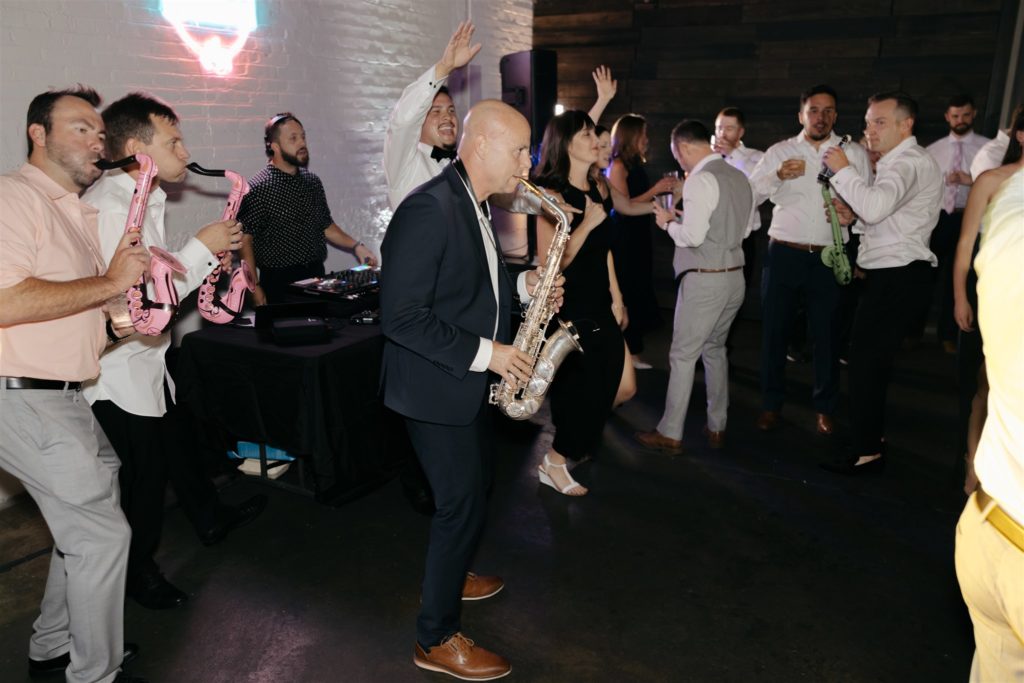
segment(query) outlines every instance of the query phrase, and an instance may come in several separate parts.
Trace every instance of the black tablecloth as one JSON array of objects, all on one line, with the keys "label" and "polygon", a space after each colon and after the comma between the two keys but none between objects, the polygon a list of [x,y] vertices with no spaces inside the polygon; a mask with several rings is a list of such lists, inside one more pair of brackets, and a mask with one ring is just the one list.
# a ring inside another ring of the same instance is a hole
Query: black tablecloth
[{"label": "black tablecloth", "polygon": [[378,392],[383,339],[377,326],[347,325],[333,332],[329,343],[281,348],[253,329],[228,326],[211,327],[186,335],[182,340],[176,375],[178,400],[203,420],[217,424],[239,439],[263,443],[311,458],[318,499],[349,498],[394,476],[406,454],[395,443],[393,421],[385,414]]}]

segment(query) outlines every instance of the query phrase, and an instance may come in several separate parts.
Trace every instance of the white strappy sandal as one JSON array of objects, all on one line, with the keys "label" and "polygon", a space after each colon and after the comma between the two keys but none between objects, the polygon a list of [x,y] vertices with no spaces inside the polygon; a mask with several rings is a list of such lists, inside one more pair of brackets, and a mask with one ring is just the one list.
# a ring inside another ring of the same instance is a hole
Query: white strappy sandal
[{"label": "white strappy sandal", "polygon": [[[573,497],[580,497],[584,495],[588,492],[584,487],[573,479],[569,472],[566,464],[556,465],[550,462],[546,453],[542,465],[538,467],[538,474],[540,483],[549,486],[564,495],[571,495],[570,492],[577,488],[582,489],[583,493]],[[548,473],[548,468],[562,468],[569,483],[564,487],[558,488]]]}]

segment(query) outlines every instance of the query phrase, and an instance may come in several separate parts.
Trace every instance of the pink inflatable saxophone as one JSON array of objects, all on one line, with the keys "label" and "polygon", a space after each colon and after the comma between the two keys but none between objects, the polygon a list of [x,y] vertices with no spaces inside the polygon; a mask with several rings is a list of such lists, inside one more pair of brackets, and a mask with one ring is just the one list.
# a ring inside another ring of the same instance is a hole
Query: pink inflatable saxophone
[{"label": "pink inflatable saxophone", "polygon": [[[149,249],[151,256],[149,276],[153,286],[154,300],[148,299],[145,275],[126,292],[128,311],[131,324],[139,333],[154,337],[161,334],[173,320],[178,308],[179,299],[173,280],[173,272],[185,273],[186,269],[171,253],[152,245]],[[132,241],[133,246],[139,243],[151,186],[158,170],[151,157],[144,154],[138,154],[116,161],[99,160],[95,165],[104,170],[110,170],[138,163],[139,172],[134,193],[129,208],[125,232],[139,234],[139,238]]]},{"label": "pink inflatable saxophone", "polygon": [[[226,297],[222,299],[216,294],[216,286],[223,269],[219,264],[207,277],[199,288],[198,299],[198,307],[201,314],[205,319],[218,324],[225,324],[233,321],[242,310],[246,291],[254,291],[255,283],[248,265],[244,260],[240,260],[240,265],[232,271]],[[232,181],[232,187],[221,220],[230,220],[236,217],[243,197],[250,190],[245,177],[230,170],[213,170],[205,168],[196,163],[191,163],[186,167],[191,171],[200,175],[226,177]],[[226,252],[220,252],[216,256],[220,260]]]}]

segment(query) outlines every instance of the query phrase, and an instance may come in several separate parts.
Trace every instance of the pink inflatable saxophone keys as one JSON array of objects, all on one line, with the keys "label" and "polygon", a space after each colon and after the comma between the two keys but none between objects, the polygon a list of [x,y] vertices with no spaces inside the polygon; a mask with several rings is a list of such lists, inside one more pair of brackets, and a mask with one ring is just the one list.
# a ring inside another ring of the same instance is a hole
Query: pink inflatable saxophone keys
[{"label": "pink inflatable saxophone keys", "polygon": [[[149,300],[145,276],[140,277],[139,281],[126,292],[128,311],[131,324],[139,333],[154,337],[162,333],[172,321],[178,309],[178,294],[173,281],[173,273],[185,273],[186,269],[173,255],[158,247],[149,247],[151,258],[149,276],[152,283],[154,300]],[[134,193],[129,208],[125,232],[139,234],[138,238],[132,241],[133,246],[139,243],[146,212],[146,207],[153,182],[158,170],[151,157],[144,154],[137,154],[117,161],[99,160],[95,165],[104,170],[112,170],[138,163],[139,172]]]},{"label": "pink inflatable saxophone keys", "polygon": [[[207,277],[199,288],[198,299],[198,306],[200,313],[205,319],[218,324],[225,324],[233,321],[242,310],[246,291],[254,291],[255,285],[253,275],[245,261],[241,259],[231,274],[227,293],[223,299],[216,293],[216,287],[223,268],[219,264]],[[221,220],[230,220],[236,217],[243,197],[250,190],[245,177],[230,170],[213,170],[205,168],[196,163],[191,163],[186,168],[199,175],[226,177],[233,183]],[[220,260],[226,252],[220,252],[216,256]]]}]

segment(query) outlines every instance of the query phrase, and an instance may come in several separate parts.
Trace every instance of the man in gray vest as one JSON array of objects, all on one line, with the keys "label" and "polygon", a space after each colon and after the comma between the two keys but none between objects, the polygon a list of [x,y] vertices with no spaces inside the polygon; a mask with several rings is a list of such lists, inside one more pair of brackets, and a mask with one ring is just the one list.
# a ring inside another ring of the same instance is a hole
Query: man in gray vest
[{"label": "man in gray vest", "polygon": [[670,354],[670,376],[664,413],[655,431],[638,433],[634,436],[644,447],[672,454],[682,453],[682,435],[698,357],[703,359],[708,402],[707,423],[704,431],[712,448],[721,448],[724,444],[728,402],[728,365],[725,346],[727,335],[744,299],[743,254],[741,243],[751,229],[755,206],[753,192],[744,174],[731,166],[711,147],[709,130],[699,122],[686,119],[674,128],[671,139],[673,156],[687,173],[683,191],[683,210],[678,217],[656,206],[658,225],[669,233],[676,245],[674,267],[679,286]]}]

